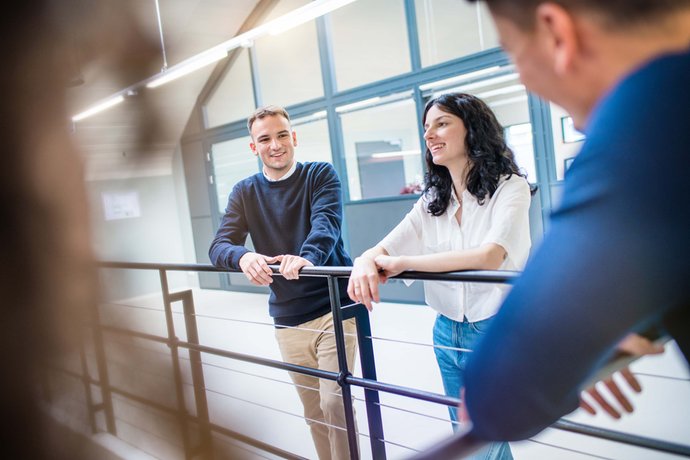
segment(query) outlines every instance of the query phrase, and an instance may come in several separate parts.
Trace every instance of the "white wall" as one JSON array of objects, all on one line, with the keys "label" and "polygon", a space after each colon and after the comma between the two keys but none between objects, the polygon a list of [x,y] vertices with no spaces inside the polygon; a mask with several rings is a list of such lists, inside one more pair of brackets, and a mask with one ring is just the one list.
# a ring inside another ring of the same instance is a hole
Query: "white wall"
[{"label": "white wall", "polygon": [[[171,174],[142,177],[88,181],[86,185],[91,207],[92,241],[97,258],[101,260],[156,263],[195,263],[190,217],[180,151],[178,147],[172,157]],[[159,281],[157,276],[132,272],[127,274],[120,271],[102,270],[108,282],[103,285],[110,290],[106,295],[111,299],[110,292],[115,297],[128,297],[158,290]],[[138,216],[111,220],[106,219],[106,211],[103,198],[105,194],[135,194]],[[198,285],[197,275],[184,272],[170,272],[170,287]],[[114,283],[116,279],[123,282]]]}]

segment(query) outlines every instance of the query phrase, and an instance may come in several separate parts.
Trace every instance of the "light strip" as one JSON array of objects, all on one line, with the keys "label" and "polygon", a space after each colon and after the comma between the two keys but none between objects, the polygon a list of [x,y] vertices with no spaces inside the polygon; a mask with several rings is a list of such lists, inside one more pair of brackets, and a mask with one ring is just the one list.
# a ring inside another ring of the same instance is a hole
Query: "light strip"
[{"label": "light strip", "polygon": [[336,112],[340,113],[345,112],[359,108],[362,108],[376,103],[380,101],[382,97],[378,96],[372,98],[345,105],[336,107]]},{"label": "light strip", "polygon": [[468,92],[480,88],[518,79],[518,75],[514,73],[509,73],[511,74],[503,75],[475,82],[466,84],[456,88],[457,91],[464,92]]},{"label": "light strip", "polygon": [[[149,88],[154,88],[190,73],[200,68],[224,58],[230,50],[243,46],[249,46],[256,38],[269,34],[276,34],[292,28],[356,1],[357,0],[315,0],[282,16],[254,28],[212,48],[189,58],[182,62],[164,70],[160,73],[120,91],[106,101],[116,99],[123,94],[133,92],[138,88],[144,85]],[[99,104],[73,117],[74,122],[80,120],[97,112],[105,109],[121,101],[103,107]]]},{"label": "light strip", "polygon": [[124,95],[117,95],[97,104],[90,108],[72,117],[72,121],[76,122],[77,121],[84,119],[107,109],[116,105],[124,101]]},{"label": "light strip", "polygon": [[156,78],[146,84],[146,88],[155,88],[188,74],[194,71],[218,61],[226,57],[228,53],[226,49],[216,47],[203,53],[188,59],[180,63],[169,69],[165,70]]},{"label": "light strip", "polygon": [[271,29],[269,33],[272,35],[276,35],[316,18],[355,1],[356,0],[330,0],[332,1],[313,2],[306,5],[269,23]]},{"label": "light strip", "polygon": [[420,90],[425,91],[430,89],[434,89],[440,87],[448,86],[475,78],[484,75],[496,72],[496,71],[500,70],[500,66],[494,66],[488,68],[482,69],[446,79],[421,85],[419,86]]},{"label": "light strip", "polygon": [[479,99],[486,99],[494,96],[514,93],[517,92],[526,91],[525,86],[521,84],[512,85],[498,88],[481,93],[476,95]]},{"label": "light strip", "polygon": [[408,150],[406,151],[397,151],[385,152],[375,153],[370,156],[373,158],[389,158],[393,157],[402,156],[421,155],[421,150]]}]

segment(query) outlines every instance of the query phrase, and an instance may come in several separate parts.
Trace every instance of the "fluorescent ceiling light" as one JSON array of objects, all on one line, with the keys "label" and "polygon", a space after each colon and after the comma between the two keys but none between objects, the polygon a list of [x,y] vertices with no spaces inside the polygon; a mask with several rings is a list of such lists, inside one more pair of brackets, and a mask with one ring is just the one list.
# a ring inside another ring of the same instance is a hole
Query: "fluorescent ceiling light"
[{"label": "fluorescent ceiling light", "polygon": [[120,103],[124,101],[124,95],[117,95],[97,104],[90,108],[72,117],[72,121],[78,121],[84,119],[107,109]]},{"label": "fluorescent ceiling light", "polygon": [[291,119],[291,126],[296,127],[314,122],[327,117],[327,113],[326,109],[321,111],[318,111],[311,114],[312,115],[308,115],[295,119]]},{"label": "fluorescent ceiling light", "polygon": [[274,20],[267,24],[270,35],[277,35],[283,32],[300,25],[309,21],[355,1],[355,0],[324,0],[312,2],[294,11]]},{"label": "fluorescent ceiling light", "polygon": [[490,86],[518,79],[518,75],[515,73],[511,73],[509,74],[503,75],[478,81],[471,83],[466,84],[456,88],[457,91],[463,92],[467,92],[478,89],[483,87]]},{"label": "fluorescent ceiling light", "polygon": [[442,80],[421,85],[419,86],[420,90],[425,91],[431,89],[452,85],[465,81],[467,81],[483,75],[494,73],[499,70],[500,70],[500,66],[494,66],[487,68],[483,69]]},{"label": "fluorescent ceiling light", "polygon": [[497,89],[487,91],[476,95],[479,99],[484,99],[499,95],[509,94],[517,92],[526,91],[525,85],[519,84],[515,84],[517,85],[512,85],[504,87],[496,88]]},{"label": "fluorescent ceiling light", "polygon": [[354,103],[336,107],[336,112],[340,113],[345,112],[359,108],[361,108],[372,105],[378,102],[383,98],[379,96],[360,101]]},{"label": "fluorescent ceiling light", "polygon": [[[256,39],[269,33],[276,34],[316,18],[357,0],[315,0],[302,7],[250,30],[166,69],[160,73],[145,80],[134,84],[110,97],[107,101],[121,97],[117,95],[130,93],[144,85],[149,88],[154,88],[190,73],[200,68],[220,60],[227,56],[228,51],[242,46],[246,47],[251,46]],[[103,110],[121,101],[118,101],[100,108],[101,104],[93,108],[74,116],[72,120],[77,121],[95,113],[91,111],[98,107],[98,111]]]},{"label": "fluorescent ceiling light", "polygon": [[422,154],[420,150],[408,150],[406,151],[395,151],[375,153],[370,156],[373,158],[388,158],[400,156],[405,156],[418,155]]},{"label": "fluorescent ceiling light", "polygon": [[215,47],[209,50],[184,61],[164,71],[145,85],[149,88],[155,88],[181,77],[201,68],[223,59],[227,56],[227,49]]}]

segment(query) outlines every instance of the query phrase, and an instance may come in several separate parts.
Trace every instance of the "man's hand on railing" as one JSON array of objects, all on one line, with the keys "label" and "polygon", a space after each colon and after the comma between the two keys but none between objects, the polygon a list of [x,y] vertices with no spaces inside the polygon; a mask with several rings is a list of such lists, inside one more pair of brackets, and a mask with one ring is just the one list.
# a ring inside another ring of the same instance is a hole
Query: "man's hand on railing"
[{"label": "man's hand on railing", "polygon": [[354,259],[353,266],[347,289],[348,295],[353,301],[361,303],[370,311],[373,309],[372,302],[380,302],[380,299],[378,286],[380,282],[385,282],[386,278],[380,274],[374,259],[370,257],[363,256]]},{"label": "man's hand on railing", "polygon": [[282,261],[283,256],[279,256],[271,257],[252,252],[248,252],[240,258],[239,262],[240,268],[250,282],[253,284],[261,286],[269,286],[273,281],[272,277],[273,273],[271,269],[268,265],[277,263]]},{"label": "man's hand on railing", "polygon": [[[646,338],[637,334],[629,334],[626,338],[621,341],[617,347],[618,351],[627,356],[636,357],[652,354],[659,354],[664,352],[664,345],[657,344]],[[597,406],[613,418],[618,419],[621,417],[621,411],[613,406],[605,399],[595,383],[582,393],[591,396],[592,404],[580,396],[580,407],[592,415],[596,415],[597,411]],[[621,388],[614,379],[613,374],[601,381],[607,390],[627,413],[632,413],[634,408],[628,398],[623,392]],[[627,366],[619,371],[624,380],[631,389],[636,393],[640,393],[642,389],[638,381]]]},{"label": "man's hand on railing", "polygon": [[279,269],[279,271],[285,279],[290,280],[294,280],[299,278],[299,273],[300,269],[306,266],[313,266],[313,263],[306,259],[299,256],[293,255],[284,255],[280,256],[277,256],[277,258],[282,258]]}]

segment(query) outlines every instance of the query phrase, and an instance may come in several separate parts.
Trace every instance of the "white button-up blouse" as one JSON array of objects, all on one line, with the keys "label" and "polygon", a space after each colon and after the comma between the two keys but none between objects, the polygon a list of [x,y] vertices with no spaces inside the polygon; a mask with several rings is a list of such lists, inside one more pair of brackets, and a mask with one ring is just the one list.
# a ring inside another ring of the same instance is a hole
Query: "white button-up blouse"
[{"label": "white button-up blouse", "polygon": [[[434,216],[427,212],[427,197],[423,195],[405,217],[378,245],[382,247],[392,256],[406,255],[410,256],[476,248],[488,243],[498,244],[505,249],[507,256],[501,266],[500,270],[522,270],[527,260],[531,246],[529,222],[530,190],[528,182],[518,175],[503,176],[496,191],[491,198],[486,197],[483,205],[479,205],[476,198],[467,191],[463,191],[461,225],[454,216],[460,206],[454,190],[447,210],[442,216]],[[464,316],[472,323],[495,315],[508,289],[506,284],[425,281],[425,299],[427,304],[446,317],[462,322]]]}]

